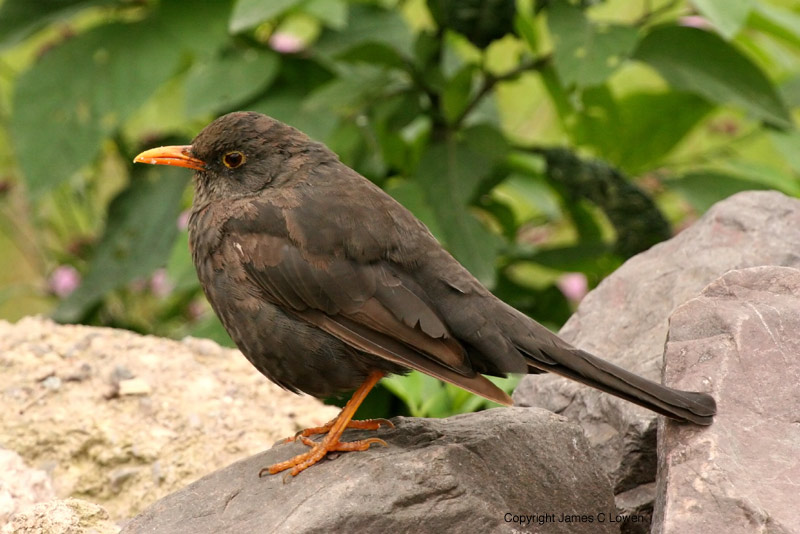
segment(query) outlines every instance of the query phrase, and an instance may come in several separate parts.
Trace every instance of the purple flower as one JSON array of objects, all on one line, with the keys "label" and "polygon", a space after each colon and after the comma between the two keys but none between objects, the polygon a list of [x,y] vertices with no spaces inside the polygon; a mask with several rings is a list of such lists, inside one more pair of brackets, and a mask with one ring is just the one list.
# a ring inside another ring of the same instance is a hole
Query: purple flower
[{"label": "purple flower", "polygon": [[581,301],[588,291],[588,282],[585,275],[582,273],[567,273],[562,275],[556,283],[557,286],[568,300],[577,303]]},{"label": "purple flower", "polygon": [[48,287],[49,291],[60,298],[64,298],[74,291],[80,285],[81,279],[80,273],[73,267],[69,265],[60,265],[52,272],[48,282]]},{"label": "purple flower", "polygon": [[304,46],[302,40],[296,36],[286,32],[277,31],[269,37],[269,44],[272,49],[282,54],[292,54],[302,51]]}]

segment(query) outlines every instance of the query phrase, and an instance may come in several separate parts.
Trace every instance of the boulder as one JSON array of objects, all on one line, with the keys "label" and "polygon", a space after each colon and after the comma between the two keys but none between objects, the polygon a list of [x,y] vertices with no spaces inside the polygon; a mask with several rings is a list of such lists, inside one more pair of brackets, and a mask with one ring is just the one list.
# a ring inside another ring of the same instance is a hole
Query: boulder
[{"label": "boulder", "polygon": [[554,414],[538,409],[503,408],[442,419],[394,418],[395,428],[368,433],[349,430],[344,434],[347,441],[374,434],[386,440],[388,447],[374,446],[366,452],[342,453],[332,461],[327,459],[294,477],[281,474],[258,478],[259,469],[308,449],[300,443],[283,444],[222,469],[157,502],[122,528],[122,533],[167,532],[174,534],[217,534],[251,532],[291,533],[382,532],[457,532],[508,533],[515,532],[592,533],[619,532],[620,517],[615,516],[613,496],[607,477],[598,466],[579,427]]},{"label": "boulder", "polygon": [[110,520],[108,512],[98,505],[78,499],[70,498],[63,500],[54,500],[37,504],[15,515],[12,521],[8,523],[0,530],[0,534],[117,534],[120,530],[118,526]]},{"label": "boulder", "polygon": [[16,452],[0,448],[0,525],[6,524],[13,515],[29,506],[54,499],[55,497],[50,479],[44,471],[30,468]]},{"label": "boulder", "polygon": [[[0,321],[0,365],[3,377],[0,393],[0,445],[19,454],[29,466],[47,473],[58,498],[77,497],[101,504],[114,520],[129,518],[152,502],[210,472],[263,449],[266,445],[308,426],[323,424],[339,411],[309,397],[302,397],[282,390],[260,375],[238,351],[222,348],[210,341],[189,338],[181,342],[118,330],[74,325],[59,325],[42,318],[26,318],[15,324]],[[0,479],[14,485],[11,472],[0,472]]]},{"label": "boulder", "polygon": [[[630,259],[586,296],[559,334],[577,346],[654,381],[661,381],[663,356],[669,318],[674,309],[700,293],[705,287],[729,270],[764,265],[800,267],[800,201],[772,190],[740,193],[718,203],[693,225],[674,237]],[[513,396],[517,405],[544,407],[578,422],[583,428],[590,443],[611,479],[617,494],[655,481],[657,416],[649,411],[601,392],[553,375],[531,375],[523,378]],[[708,391],[707,376],[697,370],[693,376],[684,377],[680,385],[688,389]]]},{"label": "boulder", "polygon": [[691,534],[723,531],[727,534],[766,533],[800,533],[800,336],[800,269],[765,266],[729,272],[705,288],[701,295],[679,307],[671,317],[667,343],[665,373],[667,381],[678,385],[694,382],[697,375],[708,377],[718,401],[718,414],[712,427],[700,428],[663,421],[658,433],[659,473],[653,532],[657,534]]}]

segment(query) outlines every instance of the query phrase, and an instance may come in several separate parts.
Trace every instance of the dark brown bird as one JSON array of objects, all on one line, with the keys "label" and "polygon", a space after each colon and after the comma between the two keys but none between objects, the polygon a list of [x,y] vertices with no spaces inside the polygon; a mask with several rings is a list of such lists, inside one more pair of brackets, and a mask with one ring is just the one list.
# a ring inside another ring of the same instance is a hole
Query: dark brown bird
[{"label": "dark brown bird", "polygon": [[[325,397],[358,388],[338,417],[323,427],[305,430],[300,437],[312,450],[267,469],[271,474],[291,468],[292,476],[320,460],[328,451],[363,450],[382,440],[375,438],[354,442],[338,441],[346,427],[375,429],[386,421],[350,421],[368,391],[385,375],[415,369],[507,406],[512,400],[483,375],[555,372],[675,419],[703,425],[711,424],[716,402],[709,394],[674,390],[640,377],[566,343],[543,326],[495,297],[439,244],[423,224],[385,192],[339,161],[335,153],[293,128],[259,113],[237,112],[223,116],[206,127],[190,145],[155,148],[138,155],[134,161],[194,168],[195,195],[189,227],[192,256],[205,294],[235,343],[258,370],[285,389]],[[328,433],[319,444],[307,438],[314,433]]]}]

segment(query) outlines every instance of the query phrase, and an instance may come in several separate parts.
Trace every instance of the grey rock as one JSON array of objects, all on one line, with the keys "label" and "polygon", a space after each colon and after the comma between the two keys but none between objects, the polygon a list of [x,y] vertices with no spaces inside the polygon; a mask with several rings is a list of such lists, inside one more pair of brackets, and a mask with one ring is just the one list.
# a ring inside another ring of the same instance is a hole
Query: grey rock
[{"label": "grey rock", "polygon": [[650,534],[656,487],[655,483],[638,485],[634,488],[621,493],[615,496],[615,501],[619,512],[626,516],[638,516],[645,519],[640,522],[626,522],[621,524],[621,534]]},{"label": "grey rock", "polygon": [[672,315],[667,345],[665,374],[667,381],[678,385],[693,384],[697,375],[708,376],[718,401],[719,412],[713,425],[706,429],[663,422],[659,432],[659,470],[654,532],[658,534],[681,534],[723,532],[727,534],[764,533],[800,533],[800,345],[800,270],[783,267],[757,267],[729,272],[708,286],[701,295],[678,308]]},{"label": "grey rock", "polygon": [[[537,409],[503,408],[437,420],[433,419],[395,418],[396,429],[381,429],[376,434],[387,441],[388,447],[373,447],[367,452],[341,454],[333,461],[326,460],[293,478],[280,475],[257,478],[259,469],[308,449],[303,444],[282,444],[216,472],[157,502],[123,527],[123,533],[218,534],[248,532],[292,533],[379,532],[506,532],[591,533],[619,531],[618,523],[611,523],[615,507],[608,479],[596,462],[580,429],[559,416]],[[344,438],[350,440],[376,433],[348,431]],[[585,516],[572,522],[560,522],[561,514]]]},{"label": "grey rock", "polygon": [[[652,380],[659,381],[669,316],[676,307],[699,294],[703,288],[729,270],[764,265],[800,266],[800,201],[776,192],[745,192],[733,196],[715,205],[699,221],[670,240],[630,259],[588,295],[560,332],[563,337],[578,346]],[[524,377],[513,397],[517,405],[543,407],[578,421],[615,487],[615,493],[620,493],[641,484],[655,481],[655,457],[656,415],[632,404],[553,375],[538,375]],[[699,373],[681,384],[687,389],[705,390],[703,378]]]}]

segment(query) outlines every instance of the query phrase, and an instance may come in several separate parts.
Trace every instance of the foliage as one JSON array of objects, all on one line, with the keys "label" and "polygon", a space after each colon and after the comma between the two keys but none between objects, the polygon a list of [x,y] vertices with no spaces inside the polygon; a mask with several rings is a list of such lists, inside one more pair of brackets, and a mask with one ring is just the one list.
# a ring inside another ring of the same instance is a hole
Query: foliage
[{"label": "foliage", "polygon": [[[190,202],[185,173],[171,169],[134,169],[129,162],[139,150],[160,144],[186,142],[213,117],[237,109],[259,110],[295,126],[334,149],[344,162],[381,186],[421,218],[453,254],[500,297],[551,327],[562,324],[575,304],[559,281],[569,271],[583,272],[593,286],[630,256],[670,236],[672,225],[683,225],[723,197],[745,189],[772,188],[798,196],[800,140],[792,115],[800,104],[800,6],[785,0],[654,0],[646,2],[541,0],[308,0],[191,2],[187,0],[4,0],[0,5],[0,138],[0,160],[0,238],[10,252],[1,271],[0,314],[11,317],[32,307],[64,321],[112,325],[165,335],[205,335],[230,342],[201,296],[186,245],[185,212]],[[420,375],[388,380],[386,386],[416,415],[442,415],[481,407],[481,401]],[[46,285],[47,276],[77,268],[83,283],[69,295]]]}]

